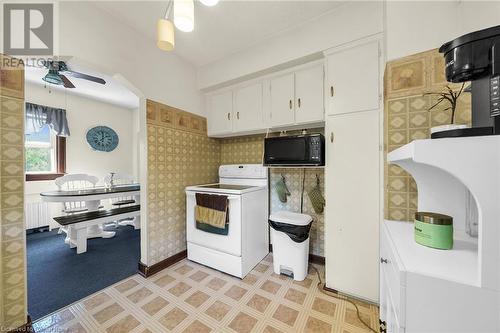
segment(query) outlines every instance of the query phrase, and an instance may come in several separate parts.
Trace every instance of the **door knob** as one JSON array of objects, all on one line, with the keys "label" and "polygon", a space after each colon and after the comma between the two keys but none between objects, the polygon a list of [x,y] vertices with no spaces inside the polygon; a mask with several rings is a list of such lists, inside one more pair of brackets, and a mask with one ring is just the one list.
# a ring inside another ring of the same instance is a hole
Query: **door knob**
[{"label": "door knob", "polygon": [[388,262],[388,260],[387,259],[381,258],[380,261],[383,265],[384,263],[387,264]]},{"label": "door knob", "polygon": [[227,116],[228,120],[230,120],[230,113],[228,113]]},{"label": "door knob", "polygon": [[332,98],[334,95],[334,90],[333,86],[330,87],[330,92]]},{"label": "door knob", "polygon": [[300,109],[301,105],[301,100],[302,99],[298,98],[298,106]]},{"label": "door knob", "polygon": [[237,112],[237,119],[240,119],[239,114],[239,112]]},{"label": "door knob", "polygon": [[291,111],[292,108],[292,100],[289,100],[289,107]]},{"label": "door knob", "polygon": [[334,134],[332,131],[330,134],[330,140],[332,144],[334,140]]}]

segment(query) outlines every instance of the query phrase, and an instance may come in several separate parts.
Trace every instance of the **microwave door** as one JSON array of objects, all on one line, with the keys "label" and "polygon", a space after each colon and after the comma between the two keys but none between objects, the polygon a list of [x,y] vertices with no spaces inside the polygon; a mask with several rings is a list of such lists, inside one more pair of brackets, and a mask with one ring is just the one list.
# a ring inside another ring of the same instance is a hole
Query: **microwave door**
[{"label": "microwave door", "polygon": [[278,139],[274,140],[266,143],[266,153],[267,157],[266,162],[270,164],[300,164],[306,162],[308,159],[309,150],[308,148],[306,139],[302,137],[303,138],[285,139],[286,140]]}]

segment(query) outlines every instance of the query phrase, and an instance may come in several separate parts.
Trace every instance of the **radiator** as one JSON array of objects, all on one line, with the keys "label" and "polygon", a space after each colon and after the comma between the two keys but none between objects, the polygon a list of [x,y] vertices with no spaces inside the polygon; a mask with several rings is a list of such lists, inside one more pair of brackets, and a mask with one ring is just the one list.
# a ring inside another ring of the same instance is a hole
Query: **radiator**
[{"label": "radiator", "polygon": [[26,229],[41,228],[39,227],[48,226],[51,220],[49,207],[48,203],[42,202],[29,202],[25,204],[25,217]]}]

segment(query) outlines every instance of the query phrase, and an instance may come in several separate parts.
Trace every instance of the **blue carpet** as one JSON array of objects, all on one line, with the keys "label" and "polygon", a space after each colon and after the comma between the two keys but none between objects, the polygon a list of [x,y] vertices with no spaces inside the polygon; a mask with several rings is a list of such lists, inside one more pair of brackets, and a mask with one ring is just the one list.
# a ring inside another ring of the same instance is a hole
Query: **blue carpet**
[{"label": "blue carpet", "polygon": [[35,320],[136,273],[138,269],[138,263],[140,259],[140,230],[135,230],[130,226],[121,226],[117,229],[110,228],[118,233],[111,239],[96,238],[88,240],[87,253],[76,255],[76,249],[70,249],[68,245],[64,243],[65,234],[57,235],[57,229],[49,232],[27,234],[28,306],[30,317]]}]

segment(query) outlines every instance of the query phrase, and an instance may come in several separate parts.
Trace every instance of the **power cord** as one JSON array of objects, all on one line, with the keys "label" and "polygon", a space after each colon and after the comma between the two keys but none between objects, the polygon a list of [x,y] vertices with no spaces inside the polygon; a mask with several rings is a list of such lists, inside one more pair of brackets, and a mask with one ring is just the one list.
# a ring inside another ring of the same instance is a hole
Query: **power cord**
[{"label": "power cord", "polygon": [[315,266],[311,265],[310,265],[316,273],[318,277],[319,283],[318,281],[317,287],[320,292],[326,295],[349,303],[355,307],[356,311],[357,317],[361,323],[365,326],[371,331],[375,333],[380,333],[374,329],[367,323],[361,318],[359,309],[357,305],[352,301],[346,297],[340,296],[324,290],[323,287],[323,282],[320,274],[318,270]]},{"label": "power cord", "polygon": [[306,169],[304,168],[302,168],[302,172],[301,189],[300,207],[300,213],[303,213],[304,198],[305,182],[305,175]]}]

